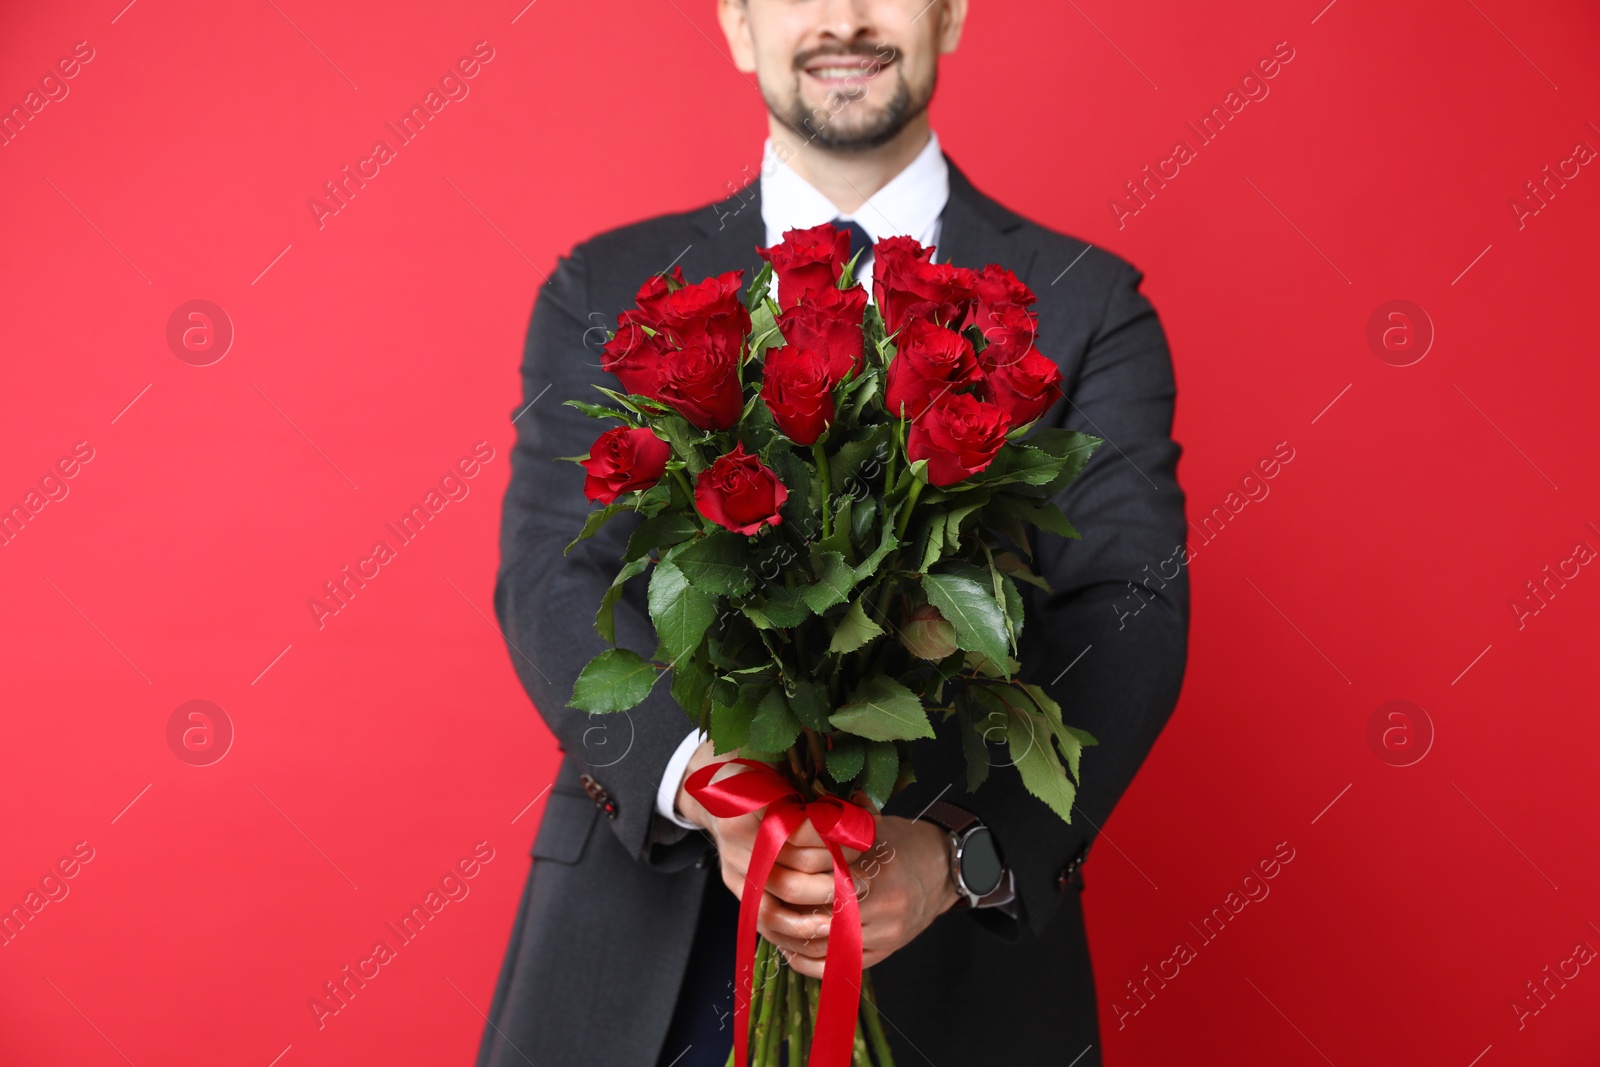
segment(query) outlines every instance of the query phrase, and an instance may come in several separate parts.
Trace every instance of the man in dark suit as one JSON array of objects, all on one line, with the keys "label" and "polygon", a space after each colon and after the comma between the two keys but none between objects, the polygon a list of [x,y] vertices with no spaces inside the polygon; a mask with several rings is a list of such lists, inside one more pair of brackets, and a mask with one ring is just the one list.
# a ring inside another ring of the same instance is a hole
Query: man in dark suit
[{"label": "man in dark suit", "polygon": [[[631,524],[619,518],[563,556],[587,514],[580,468],[553,460],[586,452],[596,424],[560,401],[594,398],[606,329],[648,275],[676,263],[691,280],[742,267],[747,282],[761,265],[756,251],[791,230],[831,221],[850,229],[870,277],[872,240],[903,234],[937,246],[936,259],[974,268],[995,262],[1011,269],[1039,294],[1037,349],[1061,365],[1065,395],[1041,420],[1107,441],[1058,502],[1079,528],[1082,541],[1039,535],[1035,563],[1054,591],[1025,587],[1024,677],[1048,688],[1069,721],[1101,742],[1083,755],[1081,789],[1070,826],[1027,792],[998,749],[986,784],[967,794],[964,755],[954,719],[912,749],[917,781],[890,801],[877,825],[895,860],[874,866],[861,912],[866,955],[899,1064],[1099,1063],[1095,997],[1078,891],[1085,853],[1172,712],[1184,671],[1188,619],[1184,503],[1175,475],[1180,450],[1170,437],[1175,388],[1165,337],[1134,268],[1112,254],[1024,219],[979,192],[943,152],[927,118],[940,55],[955,50],[966,15],[966,0],[718,0],[734,61],[756,74],[771,117],[760,180],[716,204],[615,229],[576,246],[540,289],[527,338],[495,603],[519,676],[565,753],[532,850],[534,861],[485,1029],[480,1067],[523,1063],[628,1067],[721,1067],[732,1042],[733,923],[757,816],[719,821],[683,791],[686,774],[717,758],[663,687],[628,714],[593,716],[566,707],[577,672],[605,646],[588,623],[616,572]],[[821,974],[830,879],[809,825],[800,828],[759,908],[762,933],[790,951],[801,973]],[[951,858],[950,829],[986,828],[1001,863],[1000,880],[974,888]],[[645,652],[655,647],[641,582],[632,582],[615,610],[618,644]]]}]

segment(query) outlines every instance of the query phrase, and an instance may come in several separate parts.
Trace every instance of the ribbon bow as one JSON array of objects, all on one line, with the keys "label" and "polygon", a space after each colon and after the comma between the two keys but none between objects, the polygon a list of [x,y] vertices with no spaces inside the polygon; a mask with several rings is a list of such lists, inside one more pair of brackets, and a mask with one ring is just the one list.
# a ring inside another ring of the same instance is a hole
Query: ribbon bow
[{"label": "ribbon bow", "polygon": [[[863,950],[858,901],[841,845],[863,851],[873,846],[876,825],[870,812],[861,806],[827,795],[806,803],[797,789],[772,765],[741,757],[702,767],[687,778],[686,790],[717,818],[734,818],[766,806],[746,873],[738,919],[735,1031],[736,1063],[742,1067],[748,1063],[749,1015],[760,899],[778,853],[795,829],[809,817],[833,858],[836,914],[829,940],[808,1067],[844,1067],[851,1059],[859,1003]],[[733,762],[751,769],[712,783],[717,770]]]}]

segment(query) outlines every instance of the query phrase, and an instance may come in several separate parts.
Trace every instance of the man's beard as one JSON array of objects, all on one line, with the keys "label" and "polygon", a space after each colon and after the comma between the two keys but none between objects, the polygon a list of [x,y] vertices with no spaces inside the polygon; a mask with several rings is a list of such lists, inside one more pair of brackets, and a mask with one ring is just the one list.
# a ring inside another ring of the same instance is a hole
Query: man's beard
[{"label": "man's beard", "polygon": [[837,124],[826,106],[808,108],[801,102],[800,79],[803,75],[797,73],[793,95],[789,102],[779,102],[763,89],[763,95],[771,114],[786,126],[812,144],[827,150],[846,152],[866,151],[887,144],[902,132],[908,124],[929,106],[937,80],[936,70],[925,94],[915,98],[902,73],[897,69],[896,85],[888,101],[868,123],[847,128]]}]

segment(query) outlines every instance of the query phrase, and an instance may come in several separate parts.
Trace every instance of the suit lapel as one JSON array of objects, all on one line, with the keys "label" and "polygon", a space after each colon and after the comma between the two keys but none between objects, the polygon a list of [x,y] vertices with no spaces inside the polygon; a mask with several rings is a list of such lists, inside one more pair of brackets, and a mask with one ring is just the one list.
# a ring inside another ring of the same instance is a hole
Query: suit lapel
[{"label": "suit lapel", "polygon": [[977,190],[966,176],[947,155],[946,162],[949,168],[950,195],[942,217],[940,244],[935,259],[978,270],[990,263],[997,263],[1010,269],[1027,283],[1036,255],[1035,248],[1019,248],[1013,235],[1025,220]]},{"label": "suit lapel", "polygon": [[753,181],[733,195],[693,212],[690,217],[694,240],[682,259],[699,267],[698,272],[685,267],[685,275],[691,279],[741,268],[745,271],[742,281],[747,287],[763,263],[756,251],[756,247],[765,245],[765,229],[761,214],[759,181]]}]

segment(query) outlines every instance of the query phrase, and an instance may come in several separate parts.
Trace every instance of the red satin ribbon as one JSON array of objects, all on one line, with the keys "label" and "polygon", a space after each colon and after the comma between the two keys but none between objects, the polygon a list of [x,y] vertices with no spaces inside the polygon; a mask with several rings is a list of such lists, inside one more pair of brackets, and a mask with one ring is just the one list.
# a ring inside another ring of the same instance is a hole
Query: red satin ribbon
[{"label": "red satin ribbon", "polygon": [[[746,874],[738,920],[735,1032],[736,1064],[748,1065],[749,1013],[756,945],[758,908],[770,871],[783,844],[808,817],[829,850],[834,862],[835,904],[808,1067],[848,1067],[852,1054],[862,973],[863,946],[858,899],[841,846],[863,851],[873,846],[875,822],[869,810],[829,795],[807,803],[795,787],[772,765],[748,759],[738,758],[702,767],[687,778],[686,790],[710,812],[720,818],[732,818],[766,807]],[[751,769],[712,783],[717,770],[733,762]]]}]

